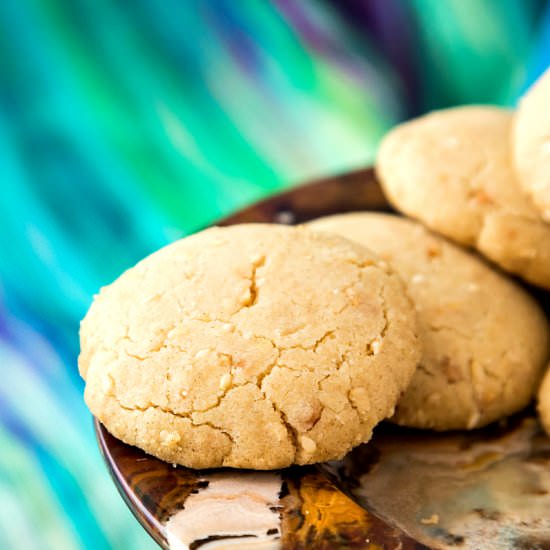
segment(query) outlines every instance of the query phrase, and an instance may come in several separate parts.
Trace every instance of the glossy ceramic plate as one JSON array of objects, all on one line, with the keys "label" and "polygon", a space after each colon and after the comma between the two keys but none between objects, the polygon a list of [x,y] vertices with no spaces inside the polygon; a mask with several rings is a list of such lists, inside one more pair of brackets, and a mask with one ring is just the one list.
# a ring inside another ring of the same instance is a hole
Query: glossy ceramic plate
[{"label": "glossy ceramic plate", "polygon": [[[550,441],[542,432],[532,411],[527,411],[502,423],[469,433],[432,434],[381,424],[376,430],[372,441],[355,449],[343,461],[271,472],[240,471],[231,469],[198,471],[167,464],[117,440],[99,422],[95,424],[99,445],[119,491],[136,517],[161,547],[176,549],[245,548],[322,549],[353,548],[406,550],[432,548],[489,550],[493,549],[550,550]],[[223,221],[222,225],[247,222],[300,223],[322,215],[359,210],[390,210],[371,170],[365,170],[299,187],[257,204]],[[547,306],[549,295],[539,294],[539,299]]]}]

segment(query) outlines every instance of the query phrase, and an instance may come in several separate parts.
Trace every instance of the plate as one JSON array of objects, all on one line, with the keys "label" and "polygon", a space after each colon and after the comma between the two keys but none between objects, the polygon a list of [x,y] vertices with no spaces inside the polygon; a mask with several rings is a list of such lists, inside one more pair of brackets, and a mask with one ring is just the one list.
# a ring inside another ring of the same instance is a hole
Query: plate
[{"label": "plate", "polygon": [[[410,550],[431,549],[502,549],[537,550],[550,549],[550,440],[544,435],[531,409],[505,421],[477,431],[437,434],[400,428],[384,423],[376,428],[373,440],[356,448],[342,461],[278,471],[260,472],[227,469],[200,471],[167,464],[113,438],[96,419],[95,424],[98,443],[117,488],[138,520],[162,548],[180,549],[241,548],[325,549],[350,548]],[[300,186],[261,202],[222,221],[219,225],[252,222],[300,223],[320,216],[350,211],[390,209],[370,168]],[[538,298],[548,305],[548,294],[539,293]]]}]

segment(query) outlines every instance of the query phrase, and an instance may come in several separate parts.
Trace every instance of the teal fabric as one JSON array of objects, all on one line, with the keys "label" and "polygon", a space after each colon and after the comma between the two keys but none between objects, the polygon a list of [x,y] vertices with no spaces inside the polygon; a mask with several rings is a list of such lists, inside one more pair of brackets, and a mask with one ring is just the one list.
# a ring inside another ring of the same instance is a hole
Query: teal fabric
[{"label": "teal fabric", "polygon": [[550,64],[550,2],[543,0],[358,0],[354,2],[325,1],[135,0],[8,0],[0,3],[0,369],[0,549],[142,549],[155,547],[118,497],[97,451],[89,415],[82,401],[82,382],[77,374],[78,324],[98,289],[150,252],[256,200],[307,179],[353,169],[371,163],[381,136],[396,122],[434,108],[470,102],[488,102],[512,106],[521,92]]}]

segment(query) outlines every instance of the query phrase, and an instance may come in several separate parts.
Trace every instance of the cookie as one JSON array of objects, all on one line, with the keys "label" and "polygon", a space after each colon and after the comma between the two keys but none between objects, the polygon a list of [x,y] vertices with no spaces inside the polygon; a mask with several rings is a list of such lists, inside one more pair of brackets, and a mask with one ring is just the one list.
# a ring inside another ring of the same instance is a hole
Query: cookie
[{"label": "cookie", "polygon": [[538,397],[537,408],[542,426],[548,435],[550,436],[550,365],[544,376],[538,392]]},{"label": "cookie", "polygon": [[514,144],[515,164],[519,180],[525,192],[529,195],[545,221],[550,223],[550,70],[549,68],[528,91],[519,104],[514,127]]},{"label": "cookie", "polygon": [[337,236],[321,235],[303,228],[255,224],[207,230],[172,244],[151,255],[100,292],[81,325],[80,373],[86,381],[85,400],[93,414],[118,438],[164,460],[195,468],[230,467],[269,469],[341,458],[354,446],[369,439],[374,425],[393,414],[395,403],[412,378],[420,354],[414,309],[400,280],[385,263],[361,247]]},{"label": "cookie", "polygon": [[498,108],[469,106],[436,112],[399,126],[385,137],[378,154],[376,170],[387,197],[398,210],[420,220],[432,229],[461,244],[478,249],[481,253],[504,269],[542,287],[550,288],[550,226],[541,220],[538,212],[521,189],[514,172],[510,145],[513,113]]},{"label": "cookie", "polygon": [[423,354],[418,368],[409,387],[398,403],[393,421],[401,425],[439,430],[476,428],[513,413],[526,406],[532,398],[548,358],[549,328],[545,316],[536,302],[519,286],[487,265],[483,260],[426,229],[419,223],[388,214],[358,213],[322,218],[309,225],[312,229],[333,232],[368,247],[392,265],[403,280],[417,309],[420,339],[423,345]]}]

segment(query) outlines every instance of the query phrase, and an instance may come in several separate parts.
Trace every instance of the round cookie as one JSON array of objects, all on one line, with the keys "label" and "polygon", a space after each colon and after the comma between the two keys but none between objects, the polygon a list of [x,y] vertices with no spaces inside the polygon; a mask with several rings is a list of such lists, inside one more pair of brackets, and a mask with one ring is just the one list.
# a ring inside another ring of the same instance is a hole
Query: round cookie
[{"label": "round cookie", "polygon": [[410,381],[420,356],[414,309],[398,276],[382,261],[363,248],[340,237],[320,234],[303,228],[255,224],[209,229],[163,248],[123,274],[97,296],[81,326],[80,374],[86,379],[85,399],[91,411],[113,435],[162,459],[194,468],[231,467],[270,469],[340,458],[356,445],[369,439],[374,425],[393,414],[395,403]]},{"label": "round cookie", "polygon": [[427,226],[464,245],[475,248],[501,267],[539,286],[550,288],[550,226],[541,220],[538,212],[523,192],[513,169],[510,141],[513,118],[512,112],[496,108],[470,106],[436,112],[399,126],[385,137],[378,154],[376,170],[388,199],[401,211],[424,222]]},{"label": "round cookie", "polygon": [[550,365],[544,376],[538,392],[538,397],[537,408],[542,426],[548,435],[550,436]]},{"label": "round cookie", "polygon": [[550,70],[549,68],[528,91],[519,104],[515,119],[514,144],[515,162],[518,176],[524,190],[529,195],[545,221],[550,222]]},{"label": "round cookie", "polygon": [[548,359],[549,328],[545,317],[537,303],[519,286],[491,268],[480,259],[426,229],[420,223],[387,214],[358,213],[339,215],[320,219],[310,224],[312,229],[335,233],[368,247],[392,265],[404,281],[417,310],[420,339],[423,345],[423,354],[418,368],[409,387],[398,403],[393,421],[401,425],[440,430],[476,428],[511,414],[527,405],[535,391],[542,371]]}]

